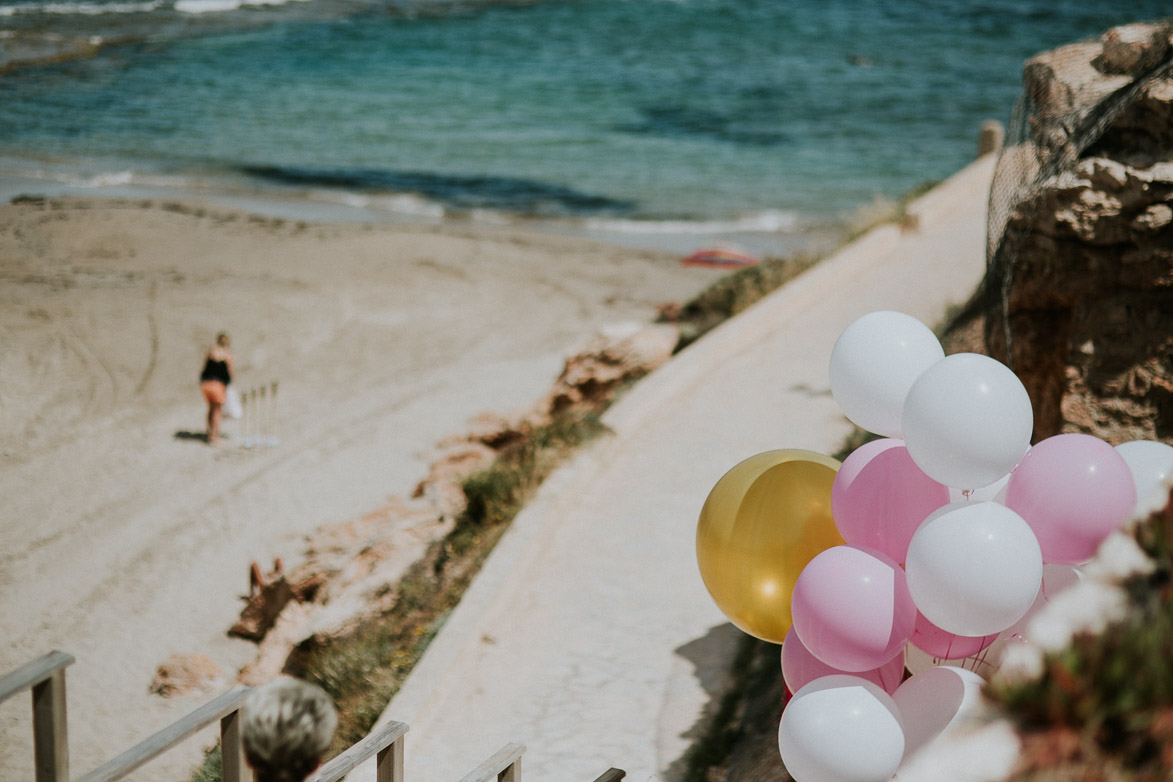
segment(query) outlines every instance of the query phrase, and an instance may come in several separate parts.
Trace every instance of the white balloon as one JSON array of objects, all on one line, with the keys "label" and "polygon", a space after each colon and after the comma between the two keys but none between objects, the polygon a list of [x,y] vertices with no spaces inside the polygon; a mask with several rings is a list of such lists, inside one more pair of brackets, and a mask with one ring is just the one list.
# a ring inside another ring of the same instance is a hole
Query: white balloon
[{"label": "white balloon", "polygon": [[905,755],[906,759],[950,731],[978,708],[984,679],[978,674],[960,667],[950,666],[937,666],[921,671],[902,683],[892,697],[899,710],[905,733]]},{"label": "white balloon", "polygon": [[958,635],[982,636],[1001,632],[1022,618],[1033,604],[1041,586],[1043,569],[1041,548],[1032,530],[1024,519],[1012,510],[995,502],[960,502],[944,506],[928,516],[911,539],[906,562],[907,583],[914,602],[925,618],[940,628]]},{"label": "white balloon", "polygon": [[1138,501],[1136,511],[1149,512],[1162,508],[1169,500],[1170,482],[1173,478],[1173,446],[1155,441],[1143,441],[1139,440],[1122,443],[1115,448],[1127,464],[1136,485]]},{"label": "white balloon", "polygon": [[950,487],[976,489],[990,485],[1010,472],[1028,450],[1033,427],[1033,410],[1028,393],[1016,375],[1002,363],[981,354],[961,353],[946,357],[923,372],[910,387],[903,407],[902,426],[906,448],[916,464],[931,478]]},{"label": "white balloon", "polygon": [[914,381],[929,367],[945,357],[939,340],[927,326],[913,316],[893,311],[876,311],[858,318],[843,331],[831,352],[829,374],[832,395],[848,419],[865,430],[890,437],[901,437],[903,401]]},{"label": "white balloon", "polygon": [[796,782],[886,782],[898,768],[904,754],[905,740],[898,709],[891,697],[880,687],[859,677],[847,675],[833,675],[817,679],[802,687],[794,696],[783,711],[779,728],[779,747],[784,765]]}]

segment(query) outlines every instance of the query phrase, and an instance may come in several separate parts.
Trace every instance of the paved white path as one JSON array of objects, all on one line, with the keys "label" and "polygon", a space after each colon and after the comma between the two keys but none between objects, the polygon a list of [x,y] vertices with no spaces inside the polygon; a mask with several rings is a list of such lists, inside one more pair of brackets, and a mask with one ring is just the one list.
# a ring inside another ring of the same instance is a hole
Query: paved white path
[{"label": "paved white path", "polygon": [[[674,782],[704,709],[720,692],[738,633],[715,608],[700,579],[693,546],[698,513],[710,489],[727,470],[749,455],[776,448],[804,448],[830,454],[838,449],[851,428],[830,395],[826,366],[836,338],[853,319],[876,309],[896,309],[937,324],[948,305],[965,301],[983,277],[986,200],[995,160],[987,155],[918,200],[910,210],[920,218],[918,231],[881,226],[699,341],[645,380],[608,412],[607,423],[616,431],[553,476],[515,522],[381,720],[406,721],[406,778],[411,782],[454,782],[509,741],[527,745],[522,765],[525,782],[589,782],[611,765],[627,770],[629,780]],[[373,762],[353,773],[352,779],[374,780]]]}]

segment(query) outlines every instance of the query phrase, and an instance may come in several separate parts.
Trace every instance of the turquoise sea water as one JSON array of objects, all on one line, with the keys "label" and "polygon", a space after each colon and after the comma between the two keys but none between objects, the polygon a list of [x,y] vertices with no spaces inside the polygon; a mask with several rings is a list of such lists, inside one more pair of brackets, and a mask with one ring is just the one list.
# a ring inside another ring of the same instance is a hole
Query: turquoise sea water
[{"label": "turquoise sea water", "polygon": [[244,194],[259,189],[391,215],[474,214],[484,219],[555,218],[614,231],[686,232],[702,224],[786,234],[838,219],[878,197],[895,198],[924,182],[942,179],[972,160],[982,119],[1006,119],[1019,92],[1022,61],[1037,52],[1102,32],[1114,24],[1169,15],[1167,0],[687,0],[547,0],[519,3],[306,0],[249,4],[234,0],[53,0],[0,0],[0,63],[77,44],[98,44],[91,55],[55,63],[12,67],[0,75],[0,176],[102,190],[153,185],[216,187]]}]

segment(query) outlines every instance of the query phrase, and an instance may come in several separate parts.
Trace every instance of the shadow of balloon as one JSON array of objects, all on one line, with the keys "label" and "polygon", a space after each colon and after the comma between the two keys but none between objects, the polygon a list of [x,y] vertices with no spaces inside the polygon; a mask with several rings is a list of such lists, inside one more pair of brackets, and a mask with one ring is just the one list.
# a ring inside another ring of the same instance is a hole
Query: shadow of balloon
[{"label": "shadow of balloon", "polygon": [[660,778],[665,782],[677,782],[693,776],[703,779],[703,768],[722,768],[719,778],[750,782],[777,782],[785,773],[777,747],[777,733],[785,692],[780,665],[780,647],[745,634],[730,623],[713,627],[703,636],[676,649],[675,654],[693,667],[693,674],[709,699],[693,724],[680,735],[688,740],[690,748],[666,768]]}]

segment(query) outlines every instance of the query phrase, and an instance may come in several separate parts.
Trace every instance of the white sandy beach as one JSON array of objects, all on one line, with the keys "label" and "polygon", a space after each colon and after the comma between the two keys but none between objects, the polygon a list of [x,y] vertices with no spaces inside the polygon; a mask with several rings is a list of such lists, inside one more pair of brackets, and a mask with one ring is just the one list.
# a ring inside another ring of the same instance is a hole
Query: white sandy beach
[{"label": "white sandy beach", "polygon": [[[652,320],[660,303],[685,300],[713,280],[717,272],[682,268],[673,255],[610,247],[542,234],[461,225],[413,227],[299,223],[194,203],[66,198],[0,205],[0,497],[0,674],[56,648],[78,657],[67,676],[72,775],[85,773],[208,699],[209,693],[166,699],[148,692],[156,667],[173,653],[203,653],[221,666],[225,688],[256,652],[255,644],[226,636],[242,605],[251,560],[298,562],[306,534],[325,524],[361,516],[411,492],[444,437],[462,432],[472,415],[528,408],[554,381],[566,355],[608,324]],[[200,441],[206,411],[196,381],[204,352],[218,329],[232,334],[239,389],[279,383],[275,447],[243,448],[240,422],[226,422],[227,441],[215,449]],[[33,759],[28,698],[21,696],[0,706],[0,780],[29,779]],[[133,779],[184,779],[208,740],[196,737],[136,774]]]}]

